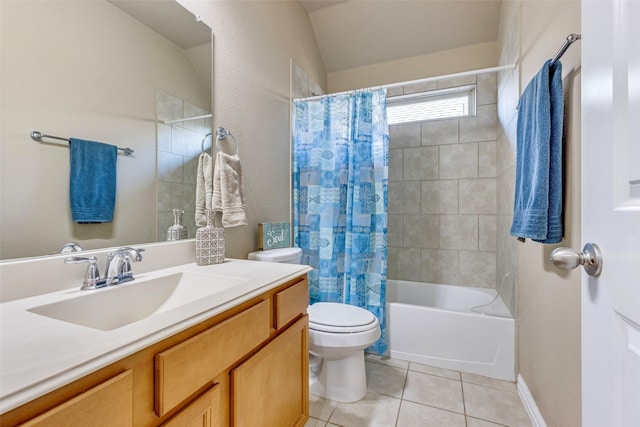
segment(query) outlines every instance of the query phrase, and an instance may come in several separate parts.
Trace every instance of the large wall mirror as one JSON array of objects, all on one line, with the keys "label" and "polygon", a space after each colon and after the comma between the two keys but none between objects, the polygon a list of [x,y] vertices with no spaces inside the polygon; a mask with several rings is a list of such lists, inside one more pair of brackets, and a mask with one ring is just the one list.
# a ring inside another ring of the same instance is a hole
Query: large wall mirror
[{"label": "large wall mirror", "polygon": [[[118,1],[37,1],[1,0],[1,120],[0,256],[1,260],[55,254],[65,242],[76,242],[84,249],[89,249],[163,241],[168,227],[173,224],[172,208],[182,209],[190,238],[194,234],[196,172],[199,154],[211,148],[212,67],[212,30],[173,0],[139,1],[134,0]],[[29,137],[31,130],[64,138],[74,137],[133,148],[132,156],[118,155],[115,220],[102,224],[77,224],[72,222],[69,204],[69,151],[67,142],[48,139],[38,143]]]}]

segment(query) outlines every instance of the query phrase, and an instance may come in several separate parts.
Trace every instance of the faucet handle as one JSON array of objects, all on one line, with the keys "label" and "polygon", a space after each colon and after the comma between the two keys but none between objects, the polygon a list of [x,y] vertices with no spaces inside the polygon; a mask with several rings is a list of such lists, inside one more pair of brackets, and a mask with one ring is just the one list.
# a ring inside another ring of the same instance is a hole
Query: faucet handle
[{"label": "faucet handle", "polygon": [[135,251],[136,255],[134,258],[134,261],[140,261],[143,259],[142,252],[143,254],[146,250],[144,248],[141,248],[137,249],[132,249]]},{"label": "faucet handle", "polygon": [[114,252],[117,253],[127,253],[132,260],[138,262],[136,261],[140,261],[143,259],[142,255],[145,251],[145,249],[143,248],[136,249],[131,247],[121,247]]},{"label": "faucet handle", "polygon": [[125,254],[122,258],[122,260],[118,268],[117,273],[118,283],[123,283],[134,279],[132,271],[131,262],[131,258],[129,254]]},{"label": "faucet handle", "polygon": [[112,252],[108,253],[107,257],[105,281],[107,285],[113,285],[133,280],[134,278],[132,271],[131,262],[141,261],[143,259],[142,254],[146,249],[135,249],[131,247],[121,247]]},{"label": "faucet handle", "polygon": [[97,259],[95,256],[87,257],[71,257],[65,258],[64,262],[68,264],[72,264],[88,262],[89,264],[86,269],[82,287],[81,286],[81,290],[94,289],[102,287],[106,285],[105,281],[101,278],[98,265],[97,264]]}]

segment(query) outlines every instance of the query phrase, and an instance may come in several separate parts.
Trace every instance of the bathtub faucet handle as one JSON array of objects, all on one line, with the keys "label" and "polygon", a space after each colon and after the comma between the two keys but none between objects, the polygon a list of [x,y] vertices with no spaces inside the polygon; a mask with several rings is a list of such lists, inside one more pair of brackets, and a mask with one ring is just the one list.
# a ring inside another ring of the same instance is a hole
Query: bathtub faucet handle
[{"label": "bathtub faucet handle", "polygon": [[582,252],[580,252],[571,248],[563,247],[557,248],[552,251],[550,255],[550,261],[557,267],[564,270],[571,270],[581,265],[583,265],[588,275],[596,277],[601,273],[602,267],[602,257],[600,249],[597,244],[591,243],[587,243],[584,247]]}]

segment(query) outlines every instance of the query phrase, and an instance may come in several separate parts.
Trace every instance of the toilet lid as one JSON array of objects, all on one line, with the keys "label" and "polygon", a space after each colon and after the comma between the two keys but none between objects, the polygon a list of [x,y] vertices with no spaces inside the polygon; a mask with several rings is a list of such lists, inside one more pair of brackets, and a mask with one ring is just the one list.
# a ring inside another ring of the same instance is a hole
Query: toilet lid
[{"label": "toilet lid", "polygon": [[358,332],[370,329],[378,322],[375,316],[365,309],[348,304],[325,302],[318,302],[308,307],[309,321],[309,327],[312,329],[330,332],[348,332]]}]

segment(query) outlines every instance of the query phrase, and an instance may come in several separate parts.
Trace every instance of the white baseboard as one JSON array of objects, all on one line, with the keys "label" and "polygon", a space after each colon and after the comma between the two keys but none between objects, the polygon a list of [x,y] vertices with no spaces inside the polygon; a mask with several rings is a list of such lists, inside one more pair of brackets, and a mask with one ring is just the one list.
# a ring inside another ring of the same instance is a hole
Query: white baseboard
[{"label": "white baseboard", "polygon": [[518,394],[521,399],[534,427],[547,427],[547,426],[538,408],[536,403],[527,386],[522,376],[518,373],[517,384],[517,388]]}]

